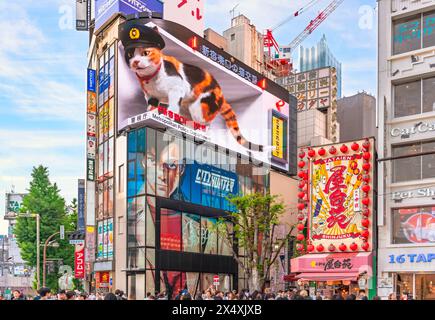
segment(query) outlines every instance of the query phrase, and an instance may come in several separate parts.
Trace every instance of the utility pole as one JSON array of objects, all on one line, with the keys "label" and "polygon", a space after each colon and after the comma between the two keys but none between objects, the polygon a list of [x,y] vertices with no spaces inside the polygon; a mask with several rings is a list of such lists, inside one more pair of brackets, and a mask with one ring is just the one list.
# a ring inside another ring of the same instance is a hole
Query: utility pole
[{"label": "utility pole", "polygon": [[36,268],[37,276],[37,287],[39,291],[40,285],[40,216],[39,214],[35,214],[36,218],[36,232],[37,258],[37,264]]}]

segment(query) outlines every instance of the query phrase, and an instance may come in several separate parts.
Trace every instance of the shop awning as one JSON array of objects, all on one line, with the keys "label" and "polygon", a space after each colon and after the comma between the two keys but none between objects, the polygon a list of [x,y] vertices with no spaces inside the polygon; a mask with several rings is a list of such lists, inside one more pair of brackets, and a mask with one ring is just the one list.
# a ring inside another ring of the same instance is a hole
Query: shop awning
[{"label": "shop awning", "polygon": [[357,279],[359,275],[358,273],[330,273],[332,272],[324,273],[319,273],[313,272],[311,273],[302,273],[297,276],[298,279],[305,281],[357,281]]}]

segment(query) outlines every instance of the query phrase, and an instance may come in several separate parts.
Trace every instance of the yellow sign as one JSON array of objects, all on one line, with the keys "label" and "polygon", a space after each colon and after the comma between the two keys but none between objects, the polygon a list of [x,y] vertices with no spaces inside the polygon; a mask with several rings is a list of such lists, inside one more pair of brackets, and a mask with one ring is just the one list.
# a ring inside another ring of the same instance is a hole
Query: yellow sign
[{"label": "yellow sign", "polygon": [[140,36],[140,31],[136,28],[132,28],[130,31],[129,35],[132,40],[138,39]]},{"label": "yellow sign", "polygon": [[284,159],[284,121],[281,119],[277,117],[273,117],[272,120],[272,145],[274,148],[272,155],[277,158]]}]

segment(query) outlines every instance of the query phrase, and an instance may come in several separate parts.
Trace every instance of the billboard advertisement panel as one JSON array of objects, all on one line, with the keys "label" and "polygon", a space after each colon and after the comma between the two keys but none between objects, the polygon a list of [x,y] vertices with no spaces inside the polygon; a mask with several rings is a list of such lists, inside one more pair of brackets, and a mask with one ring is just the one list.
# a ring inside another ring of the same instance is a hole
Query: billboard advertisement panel
[{"label": "billboard advertisement panel", "polygon": [[306,213],[308,221],[308,251],[317,253],[326,252],[348,252],[371,251],[373,239],[373,209],[374,145],[374,139],[368,139],[346,144],[317,147],[303,151],[299,156],[304,156],[298,165],[304,169],[298,174],[302,177],[299,208],[301,213]]},{"label": "billboard advertisement panel", "polygon": [[155,12],[163,14],[163,2],[158,0],[96,0],[95,3],[96,8],[95,11],[95,31],[101,28],[113,15],[118,13],[122,13],[126,15],[133,14],[137,14],[143,12],[152,13],[150,12]]},{"label": "billboard advertisement panel", "polygon": [[20,212],[23,203],[23,199],[26,194],[8,193],[6,193],[6,202],[5,215],[7,216],[16,214]]},{"label": "billboard advertisement panel", "polygon": [[[296,157],[296,150],[290,150],[294,144],[285,145],[291,127],[296,127],[296,120],[289,108],[295,108],[287,91],[202,38],[198,37],[190,30],[173,22],[156,19],[135,19],[120,25],[118,60],[118,130],[122,131],[128,128],[137,128],[145,125],[158,128],[167,128],[229,149],[263,163],[268,163],[281,170],[290,171],[289,157]],[[278,129],[274,134],[280,138],[272,137],[273,119],[281,119]],[[153,61],[144,54],[152,53]],[[271,157],[275,146],[275,156]],[[150,41],[154,48],[149,49]],[[162,50],[155,48],[161,46]]]},{"label": "billboard advertisement panel", "polygon": [[164,1],[164,19],[182,24],[186,27],[198,34],[202,36],[204,29],[205,23],[204,12],[205,0],[187,1],[189,0],[179,0],[175,1]]},{"label": "billboard advertisement panel", "polygon": [[78,182],[78,218],[77,229],[83,231],[85,231],[85,180],[83,179],[79,179]]}]

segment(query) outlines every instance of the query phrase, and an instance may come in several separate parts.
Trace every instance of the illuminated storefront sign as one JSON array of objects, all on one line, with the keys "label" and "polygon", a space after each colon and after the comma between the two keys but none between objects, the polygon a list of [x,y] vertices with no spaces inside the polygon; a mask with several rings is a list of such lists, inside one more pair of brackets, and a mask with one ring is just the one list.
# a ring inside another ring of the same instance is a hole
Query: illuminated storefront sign
[{"label": "illuminated storefront sign", "polygon": [[388,263],[391,264],[396,264],[412,263],[410,264],[419,263],[430,263],[435,260],[435,253],[423,254],[425,253],[418,253],[420,254],[414,253],[416,254],[406,254],[390,255],[388,256],[389,260]]},{"label": "illuminated storefront sign", "polygon": [[419,123],[421,124],[407,128],[394,128],[390,131],[391,137],[409,136],[421,133],[434,132],[435,130],[435,123]]}]

